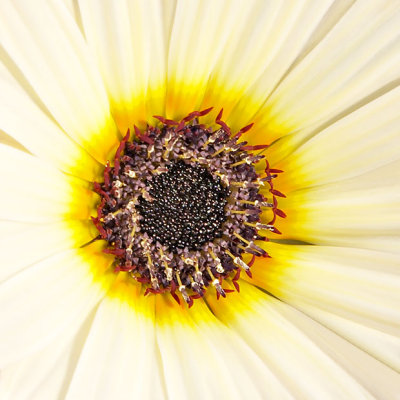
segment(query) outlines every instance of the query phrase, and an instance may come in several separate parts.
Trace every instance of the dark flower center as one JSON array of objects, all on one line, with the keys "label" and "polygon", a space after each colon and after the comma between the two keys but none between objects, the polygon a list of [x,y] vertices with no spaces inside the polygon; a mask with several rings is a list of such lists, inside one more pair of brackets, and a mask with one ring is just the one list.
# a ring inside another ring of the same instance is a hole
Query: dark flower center
[{"label": "dark flower center", "polygon": [[140,221],[141,231],[149,236],[152,240],[168,247],[169,251],[176,253],[178,249],[201,250],[202,245],[222,236],[221,226],[226,219],[225,210],[229,189],[222,186],[220,177],[213,178],[206,168],[196,164],[190,165],[180,161],[168,166],[168,172],[155,176],[147,183],[149,187],[148,193],[152,201],[146,200],[143,196],[139,197],[136,208],[141,216]]},{"label": "dark flower center", "polygon": [[[221,112],[216,119],[217,130],[200,124],[197,119],[211,110],[192,113],[181,121],[173,121],[157,117],[162,123],[161,127],[148,127],[144,133],[135,127],[135,140],[131,141],[129,131],[117,149],[113,167],[107,164],[104,171],[104,183],[94,183],[94,189],[102,198],[97,210],[98,216],[92,220],[100,233],[99,237],[107,241],[110,246],[103,251],[115,255],[115,272],[126,271],[136,280],[147,286],[146,293],[162,293],[168,290],[179,303],[178,291],[190,307],[195,298],[202,297],[209,286],[215,287],[218,296],[225,296],[230,290],[222,287],[223,281],[228,279],[238,291],[238,279],[242,270],[251,276],[250,268],[256,256],[268,257],[261,243],[267,239],[264,235],[266,231],[280,233],[274,226],[276,216],[286,216],[277,207],[276,196],[284,196],[273,188],[272,179],[281,171],[270,169],[267,160],[265,169],[255,169],[255,165],[264,159],[259,150],[265,149],[267,145],[247,146],[247,142],[239,142],[240,136],[252,126],[247,126],[233,136],[221,117]],[[271,221],[261,221],[262,208],[271,208],[273,217]],[[246,262],[243,258],[247,253],[252,258]]]}]

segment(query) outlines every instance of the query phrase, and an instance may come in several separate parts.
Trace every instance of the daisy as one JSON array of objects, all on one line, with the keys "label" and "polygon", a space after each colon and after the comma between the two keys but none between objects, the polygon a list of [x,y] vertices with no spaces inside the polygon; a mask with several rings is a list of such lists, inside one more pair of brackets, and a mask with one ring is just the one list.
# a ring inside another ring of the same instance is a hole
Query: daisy
[{"label": "daisy", "polygon": [[240,1],[98,1],[3,0],[0,5],[0,77],[1,273],[0,296],[2,329],[0,342],[1,394],[5,399],[220,399],[393,399],[400,394],[400,282],[399,273],[400,131],[399,102],[400,40],[400,3],[396,1]]}]

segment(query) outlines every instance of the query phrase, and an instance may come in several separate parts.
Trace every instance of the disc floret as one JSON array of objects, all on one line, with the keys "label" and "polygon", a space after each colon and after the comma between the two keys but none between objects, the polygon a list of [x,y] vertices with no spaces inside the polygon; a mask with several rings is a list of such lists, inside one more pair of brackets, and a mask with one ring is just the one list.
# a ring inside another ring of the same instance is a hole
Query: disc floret
[{"label": "disc floret", "polygon": [[[260,231],[279,232],[274,225],[277,216],[286,216],[277,207],[277,196],[284,196],[273,188],[272,180],[280,171],[270,169],[268,163],[259,151],[265,149],[267,145],[250,146],[240,140],[241,135],[252,127],[247,126],[234,135],[222,119],[222,109],[215,122],[218,128],[214,129],[199,123],[199,118],[212,110],[193,112],[179,122],[156,116],[161,122],[161,126],[148,126],[144,132],[135,127],[135,137],[131,140],[130,130],[118,146],[112,168],[108,162],[104,170],[104,182],[94,184],[94,189],[100,196],[101,200],[97,210],[97,217],[92,218],[99,232],[99,238],[106,240],[109,246],[103,251],[115,255],[115,272],[124,271],[147,287],[144,294],[170,292],[179,303],[181,297],[191,306],[194,299],[202,297],[207,289],[213,286],[218,296],[225,296],[230,290],[223,288],[223,280],[230,280],[239,291],[238,279],[242,270],[251,277],[251,267],[256,256],[269,257],[259,242],[268,240]],[[266,225],[260,219],[263,208],[271,208],[273,217]],[[267,163],[262,175],[256,172],[255,165],[263,160]],[[247,253],[253,258],[245,263],[243,256]]]}]

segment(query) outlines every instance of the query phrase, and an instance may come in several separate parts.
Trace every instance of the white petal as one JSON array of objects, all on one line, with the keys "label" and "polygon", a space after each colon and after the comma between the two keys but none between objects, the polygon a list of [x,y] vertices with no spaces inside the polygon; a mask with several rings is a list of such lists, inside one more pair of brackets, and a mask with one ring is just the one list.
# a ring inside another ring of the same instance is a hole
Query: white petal
[{"label": "white petal", "polygon": [[215,318],[201,300],[197,300],[190,310],[178,307],[168,300],[156,297],[157,339],[163,365],[168,398],[189,398],[193,399],[218,398],[241,399],[245,398],[258,399],[272,398],[283,399],[291,398],[286,389],[270,370],[248,346],[236,336],[235,332],[228,329]]},{"label": "white petal", "polygon": [[0,145],[0,178],[4,189],[0,198],[0,219],[29,222],[44,222],[74,218],[79,219],[88,219],[94,203],[94,197],[93,192],[86,188],[84,183],[64,174],[37,158],[7,146]]},{"label": "white petal", "polygon": [[293,305],[315,320],[327,327],[378,360],[400,373],[400,334],[394,335],[382,331],[378,329],[371,328],[361,323],[356,322],[350,319],[342,317],[333,312],[326,311],[321,308],[299,302]]},{"label": "white petal", "polygon": [[313,317],[330,327],[373,356],[400,372],[400,355],[398,351],[400,331],[400,263],[398,255],[366,250],[334,247],[282,245],[270,243],[268,248],[272,258],[266,262],[257,261],[253,267],[255,283],[281,299],[303,310]]},{"label": "white petal", "polygon": [[162,1],[163,11],[163,17],[164,35],[166,39],[166,47],[168,48],[170,36],[171,34],[174,22],[175,13],[176,7],[178,0],[164,0]]},{"label": "white petal", "polygon": [[[291,308],[282,306],[281,309],[283,315],[300,329],[311,340],[323,351],[345,370],[377,399],[385,399],[390,400],[396,398],[400,392],[400,375],[371,356],[370,350],[364,352],[335,333],[330,331],[317,322],[301,313],[297,312]],[[371,349],[376,345],[369,343],[366,348]],[[398,343],[392,349],[398,352]]]},{"label": "white petal", "polygon": [[104,2],[100,8],[96,0],[83,0],[79,2],[82,15],[83,26],[88,43],[95,56],[103,76],[111,104],[112,110],[121,131],[124,132],[135,124],[145,124],[154,115],[163,115],[165,107],[166,51],[167,42],[164,36],[163,11],[163,2],[157,0],[118,2]]},{"label": "white petal", "polygon": [[17,83],[11,75],[3,73],[0,82],[0,91],[6,95],[0,97],[0,129],[19,141],[22,145],[32,153],[48,161],[57,167],[67,172],[85,179],[94,180],[97,171],[99,167],[98,163],[76,143],[71,140],[50,117],[43,112],[40,108]]},{"label": "white petal", "polygon": [[0,237],[2,240],[6,238],[10,235],[14,235],[22,234],[24,230],[31,228],[31,224],[23,223],[24,222],[8,221],[0,220]]},{"label": "white petal", "polygon": [[[209,81],[205,100],[207,105],[223,104],[225,114],[230,125],[238,129],[250,122],[254,115],[263,104],[268,96],[303,50],[312,33],[321,21],[331,4],[332,0],[320,1],[269,2],[261,1],[230,3],[229,14],[232,7],[241,10],[229,35],[229,41],[223,49],[213,71]],[[257,81],[257,88],[252,88],[251,94],[247,91]],[[234,108],[237,102],[242,104]],[[228,18],[225,14],[224,21]],[[231,113],[233,107],[235,112]]]},{"label": "white petal", "polygon": [[[95,255],[101,250],[96,246],[89,246],[83,249],[66,251],[44,260],[21,272],[0,285],[0,310],[3,327],[0,345],[0,359],[3,366],[16,361],[41,349],[63,332],[70,332],[71,335],[78,330],[79,326],[104,295],[107,289],[107,283],[114,275],[105,273],[113,260],[103,254]],[[96,282],[96,274],[100,275]]]},{"label": "white petal", "polygon": [[0,282],[7,279],[21,270],[45,258],[64,250],[72,248],[77,248],[91,240],[96,234],[93,230],[93,225],[91,221],[62,221],[49,224],[24,224],[14,233],[11,226],[4,227],[0,225],[0,231],[5,233],[0,242],[0,264],[2,267],[0,270]]},{"label": "white petal", "polygon": [[[315,243],[348,246],[353,246],[386,250],[392,252],[398,252],[400,225],[400,216],[398,209],[400,198],[400,159],[377,169],[356,177],[333,183],[295,191],[289,194],[287,199],[281,201],[280,206],[287,213],[288,217],[279,223],[279,229],[283,231],[287,237]],[[385,238],[390,238],[387,244]]]},{"label": "white petal", "polygon": [[82,24],[82,18],[78,3],[74,0],[62,0],[71,15],[75,21],[80,30],[84,33],[84,30]]},{"label": "white petal", "polygon": [[[228,300],[220,303],[212,300],[210,305],[214,313],[232,329],[236,330],[278,377],[296,398],[337,399],[373,399],[374,394],[383,399],[391,399],[399,387],[398,375],[369,356],[325,329],[314,321],[276,299],[243,282],[240,294],[230,294]],[[312,332],[317,329],[320,335],[317,341]],[[385,386],[370,384],[374,379]],[[361,359],[364,364],[362,366],[358,364]]]},{"label": "white petal", "polygon": [[18,362],[8,366],[1,371],[0,392],[0,397],[5,400],[21,400],[28,399],[32,400],[55,399],[64,399],[67,388],[71,378],[84,341],[93,318],[91,314],[71,340],[70,333],[60,333],[55,340],[47,345],[44,349],[29,356]]},{"label": "white petal", "polygon": [[[200,108],[210,76],[223,50],[228,46],[232,33],[244,22],[248,22],[247,15],[252,9],[243,2],[200,0],[193,1],[181,1],[177,2],[170,42],[168,57],[168,88],[166,110],[167,117],[178,118],[183,117],[192,111]],[[212,106],[221,108],[221,104],[212,104]]]},{"label": "white petal", "polygon": [[[268,100],[265,109],[255,120],[262,129],[275,131],[283,129],[288,132],[301,128],[315,127],[351,110],[368,101],[368,97],[375,97],[379,91],[385,91],[394,87],[399,76],[400,46],[398,27],[400,23],[400,4],[396,1],[383,3],[372,0],[356,2],[318,44],[287,76]],[[257,84],[251,89],[262,90],[262,86]]]},{"label": "white petal", "polygon": [[[276,166],[285,170],[280,183],[284,180],[290,189],[299,188],[341,180],[359,175],[387,164],[400,158],[400,117],[397,106],[400,102],[400,86],[372,101],[363,107],[341,119],[319,132],[288,157]],[[275,150],[271,148],[271,154]]]},{"label": "white petal", "polygon": [[0,144],[3,144],[12,147],[16,148],[22,151],[28,152],[22,145],[11,136],[2,131],[0,131]]},{"label": "white petal", "polygon": [[64,130],[75,140],[83,146],[97,159],[102,162],[106,161],[109,151],[114,147],[118,137],[109,112],[109,105],[100,76],[85,44],[83,37],[66,7],[61,2],[40,0],[34,3],[18,0],[16,1],[2,1],[0,8],[0,37],[5,50],[26,78],[45,106]]},{"label": "white petal", "polygon": [[154,302],[145,297],[132,287],[131,299],[106,297],[99,307],[84,346],[67,393],[66,399],[108,399],[112,398],[121,399],[131,399],[135,398],[146,399],[163,397],[161,388],[155,386],[158,382],[158,376],[156,353],[156,345],[154,331]]}]

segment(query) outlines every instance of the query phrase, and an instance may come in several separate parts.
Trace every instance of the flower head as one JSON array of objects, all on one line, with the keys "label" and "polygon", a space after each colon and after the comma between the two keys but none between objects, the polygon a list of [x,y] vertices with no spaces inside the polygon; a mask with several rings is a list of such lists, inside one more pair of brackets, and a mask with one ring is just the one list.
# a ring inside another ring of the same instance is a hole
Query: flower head
[{"label": "flower head", "polygon": [[400,315],[399,244],[399,37],[400,9],[396,1],[271,1],[176,1],[77,2],[5,0],[0,3],[0,85],[1,91],[0,128],[4,133],[0,147],[1,319],[0,363],[3,370],[0,391],[7,398],[236,398],[241,399],[330,398],[334,399],[395,398],[400,391],[399,328]]}]

